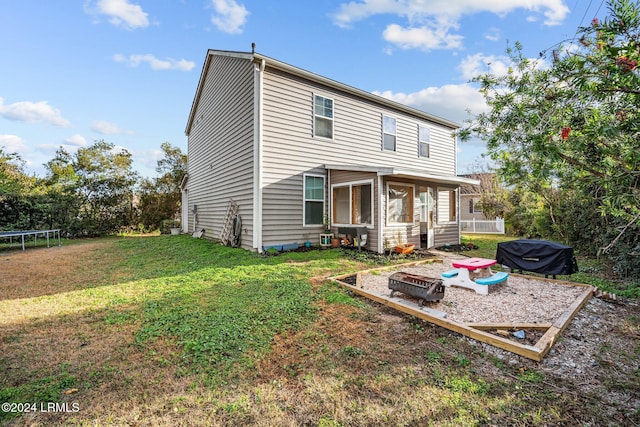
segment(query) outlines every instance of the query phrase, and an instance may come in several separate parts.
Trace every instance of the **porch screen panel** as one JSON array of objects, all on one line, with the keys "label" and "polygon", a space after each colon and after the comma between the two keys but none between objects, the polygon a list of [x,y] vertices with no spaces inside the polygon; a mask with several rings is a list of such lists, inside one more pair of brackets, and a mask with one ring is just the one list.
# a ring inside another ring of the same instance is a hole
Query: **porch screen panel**
[{"label": "porch screen panel", "polygon": [[333,222],[340,224],[350,224],[350,208],[349,187],[337,187],[333,189]]},{"label": "porch screen panel", "polygon": [[393,223],[408,223],[413,222],[413,187],[394,184],[389,184],[388,205],[388,222]]},{"label": "porch screen panel", "polygon": [[370,183],[365,185],[354,185],[352,189],[352,204],[353,208],[352,217],[352,224],[372,224],[371,201],[371,196],[372,192]]}]

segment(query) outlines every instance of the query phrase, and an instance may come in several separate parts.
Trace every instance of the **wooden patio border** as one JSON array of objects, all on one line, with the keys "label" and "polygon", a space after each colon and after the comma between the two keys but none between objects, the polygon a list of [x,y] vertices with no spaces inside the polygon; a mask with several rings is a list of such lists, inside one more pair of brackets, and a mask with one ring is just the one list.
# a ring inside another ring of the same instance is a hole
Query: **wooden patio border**
[{"label": "wooden patio border", "polygon": [[[342,281],[344,278],[356,275],[356,282],[359,282],[359,276],[364,273],[369,273],[373,271],[382,271],[395,270],[424,263],[441,262],[443,260],[424,260],[414,262],[365,270],[353,273],[330,277],[329,279],[358,295],[362,296],[379,303],[465,336],[539,362],[544,358],[559,337],[579,311],[588,301],[595,290],[593,286],[565,281],[538,277],[534,280],[538,280],[584,288],[584,290],[558,319],[551,324],[509,323],[492,324],[488,323],[465,323],[449,320],[440,315],[434,310],[423,308],[416,304],[398,297],[392,297],[378,293],[370,292]],[[515,342],[503,337],[485,331],[494,329],[498,330],[521,329],[530,329],[546,331],[542,337],[532,346]],[[531,279],[531,276],[511,273],[515,277]]]}]

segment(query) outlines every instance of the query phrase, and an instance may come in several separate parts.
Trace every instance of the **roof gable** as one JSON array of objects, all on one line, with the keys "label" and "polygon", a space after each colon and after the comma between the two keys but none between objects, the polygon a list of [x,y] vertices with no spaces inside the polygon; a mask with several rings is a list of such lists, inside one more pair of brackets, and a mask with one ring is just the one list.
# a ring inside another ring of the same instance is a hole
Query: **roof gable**
[{"label": "roof gable", "polygon": [[215,56],[229,56],[259,63],[264,67],[268,67],[280,70],[305,79],[315,83],[324,85],[386,107],[404,112],[428,121],[434,122],[454,130],[460,127],[460,124],[428,113],[423,111],[348,85],[300,68],[291,65],[266,56],[256,52],[244,52],[216,50],[210,49],[207,52],[194,98],[192,104],[185,131],[185,133],[188,137],[194,119],[196,107],[200,99],[204,84],[211,60]]},{"label": "roof gable", "polygon": [[252,53],[232,51],[226,51],[209,49],[207,52],[198,83],[188,118],[187,124],[185,129],[185,133],[188,137],[195,117],[196,108],[199,102],[211,61],[214,56],[227,56],[241,59],[245,59],[249,61],[253,60],[253,56]]}]

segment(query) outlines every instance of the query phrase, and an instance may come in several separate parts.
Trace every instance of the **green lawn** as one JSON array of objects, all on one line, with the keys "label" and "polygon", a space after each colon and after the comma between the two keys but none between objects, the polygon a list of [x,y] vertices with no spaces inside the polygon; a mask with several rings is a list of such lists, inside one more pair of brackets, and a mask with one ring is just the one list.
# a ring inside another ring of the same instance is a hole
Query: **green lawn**
[{"label": "green lawn", "polygon": [[[3,266],[10,269],[22,259],[33,262],[29,276],[15,278],[19,288],[0,283],[0,403],[51,402],[77,405],[78,411],[24,413],[13,411],[0,412],[0,423],[47,425],[434,425],[442,426],[509,425],[561,425],[577,420],[594,424],[608,420],[604,410],[572,384],[563,384],[566,392],[548,391],[543,382],[553,380],[532,368],[504,363],[459,335],[359,299],[324,278],[375,266],[365,256],[348,256],[338,249],[264,256],[186,236],[108,238],[65,243],[62,249],[33,249],[29,254],[3,253]],[[490,256],[504,236],[487,238],[474,237],[478,256]],[[619,420],[637,420],[640,415],[622,411]],[[47,265],[37,264],[38,256],[52,256]],[[638,318],[629,320],[631,330],[637,329]],[[378,256],[375,262],[391,262]]]}]

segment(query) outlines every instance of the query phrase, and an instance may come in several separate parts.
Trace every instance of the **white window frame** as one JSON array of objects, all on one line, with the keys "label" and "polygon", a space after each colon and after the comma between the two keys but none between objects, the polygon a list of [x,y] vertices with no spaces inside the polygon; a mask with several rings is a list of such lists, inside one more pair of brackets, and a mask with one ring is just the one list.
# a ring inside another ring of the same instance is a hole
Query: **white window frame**
[{"label": "white window frame", "polygon": [[[382,151],[388,151],[397,152],[398,139],[397,136],[397,118],[386,114],[382,114],[382,138],[381,145]],[[385,148],[385,135],[392,135],[394,139],[394,148],[393,150]],[[393,133],[387,131],[385,127],[385,119],[387,118],[393,120],[394,126]]]},{"label": "white window frame", "polygon": [[[418,124],[418,157],[425,158],[430,158],[430,129],[428,126]],[[421,155],[421,146],[424,144],[426,147],[426,155]]]},{"label": "white window frame", "polygon": [[[335,131],[334,123],[335,111],[335,102],[334,98],[328,97],[317,93],[313,93],[312,101],[313,129],[313,137],[328,140],[333,140]],[[323,115],[316,114],[316,98],[318,97],[324,100],[331,100],[332,104],[331,111],[331,118]],[[316,116],[322,119],[330,122],[331,126],[331,137],[327,137],[322,135],[316,135]]]},{"label": "white window frame", "polygon": [[[416,217],[415,212],[415,199],[416,195],[415,188],[415,184],[403,182],[388,181],[386,184],[386,191],[385,195],[386,199],[386,224],[389,226],[394,226],[413,225]],[[390,205],[389,190],[390,185],[397,186],[411,187],[412,193],[409,198],[412,204],[411,209],[411,216],[410,221],[404,222],[391,222],[390,220],[389,209]]]},{"label": "white window frame", "polygon": [[324,215],[326,211],[326,176],[320,174],[304,173],[303,176],[303,227],[314,227],[316,228],[323,225],[323,223],[315,224],[307,224],[306,211],[306,202],[320,202],[320,199],[307,199],[306,194],[306,177],[322,178],[323,182],[322,212],[322,217],[324,220]]},{"label": "white window frame", "polygon": [[[331,187],[331,204],[332,208],[331,215],[331,220],[332,226],[367,226],[372,227],[374,219],[374,182],[372,178],[368,180],[364,180],[347,182],[332,184]],[[352,197],[352,190],[353,186],[358,186],[367,185],[367,184],[371,186],[371,192],[370,196],[371,200],[370,213],[371,211],[371,222],[369,223],[354,224],[348,223],[337,223],[334,218],[335,202],[333,199],[334,189],[336,188],[349,187],[349,206],[350,220],[353,214]]]},{"label": "white window frame", "polygon": [[481,200],[480,198],[471,197],[472,203],[472,214],[483,213],[483,209],[479,209],[478,210],[477,205],[480,204]]}]

